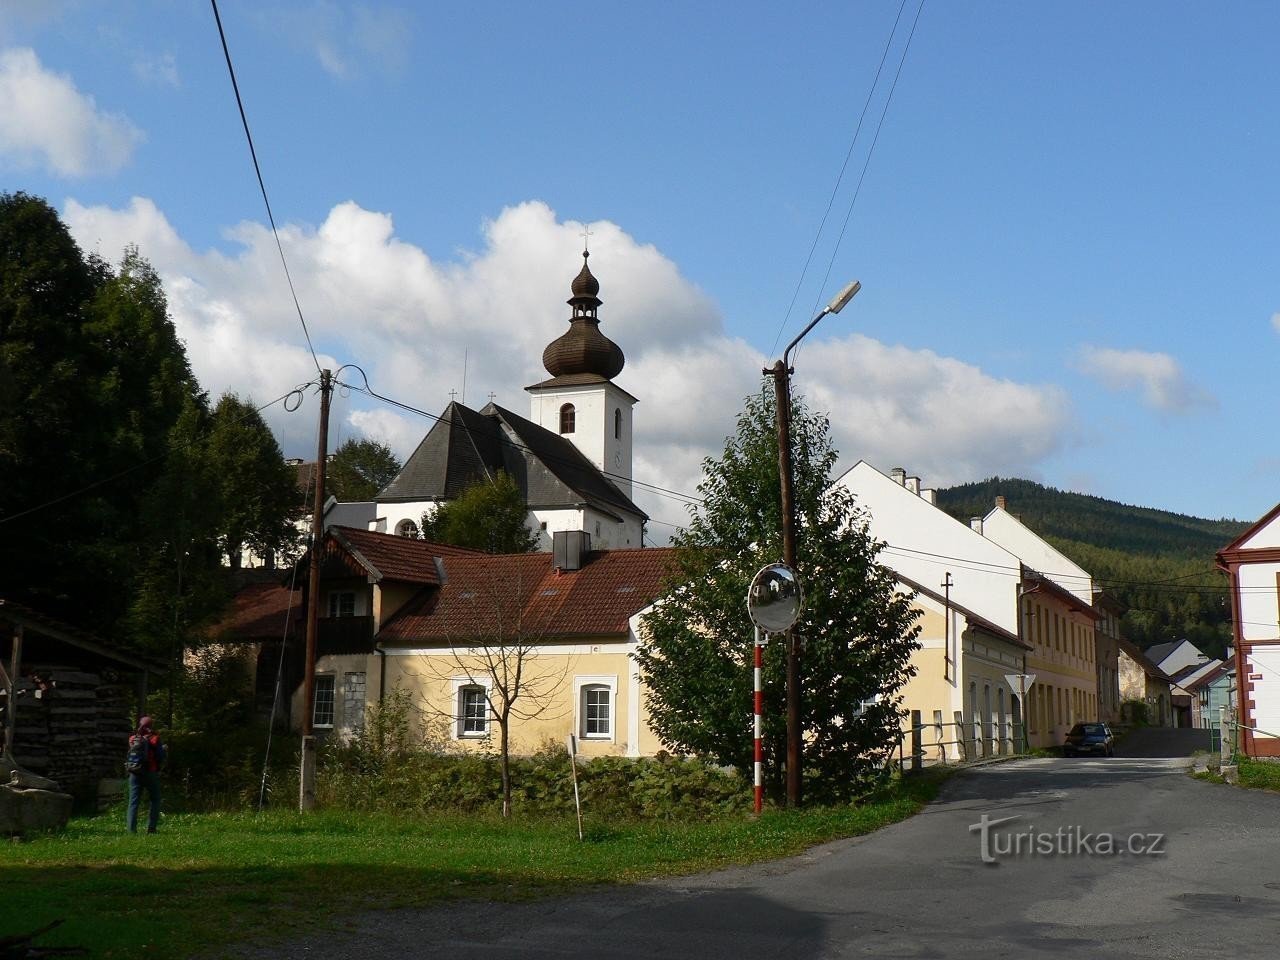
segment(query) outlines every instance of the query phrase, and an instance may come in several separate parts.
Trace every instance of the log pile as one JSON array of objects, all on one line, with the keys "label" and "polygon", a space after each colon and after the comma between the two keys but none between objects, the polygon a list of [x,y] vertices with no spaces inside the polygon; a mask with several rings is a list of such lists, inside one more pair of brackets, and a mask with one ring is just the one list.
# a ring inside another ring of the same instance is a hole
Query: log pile
[{"label": "log pile", "polygon": [[61,789],[79,796],[96,796],[99,779],[123,777],[123,759],[132,725],[131,712],[132,692],[128,682],[110,670],[99,673],[59,664],[32,665],[25,672],[37,672],[53,680],[53,689],[38,690],[28,678],[19,682],[13,758],[25,769],[58,782]]}]

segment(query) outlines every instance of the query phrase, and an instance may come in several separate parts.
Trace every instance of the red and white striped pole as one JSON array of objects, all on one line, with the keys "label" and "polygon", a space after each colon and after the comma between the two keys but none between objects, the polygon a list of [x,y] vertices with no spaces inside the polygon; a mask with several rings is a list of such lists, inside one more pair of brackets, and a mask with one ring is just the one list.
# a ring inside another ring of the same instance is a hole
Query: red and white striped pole
[{"label": "red and white striped pole", "polygon": [[763,651],[767,636],[760,628],[756,626],[754,642],[754,810],[757,815],[761,814],[763,807],[763,696],[762,687]]}]

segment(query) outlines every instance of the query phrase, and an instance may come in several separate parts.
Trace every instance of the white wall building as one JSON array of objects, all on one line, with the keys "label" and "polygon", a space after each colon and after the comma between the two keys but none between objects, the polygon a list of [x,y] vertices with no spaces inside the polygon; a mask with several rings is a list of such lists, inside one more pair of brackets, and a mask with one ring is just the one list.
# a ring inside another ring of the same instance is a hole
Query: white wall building
[{"label": "white wall building", "polygon": [[1217,555],[1218,564],[1230,576],[1235,639],[1237,715],[1242,726],[1239,745],[1248,756],[1280,756],[1280,601],[1280,505],[1278,505]]},{"label": "white wall building", "polygon": [[531,394],[529,419],[491,403],[479,411],[451,402],[391,483],[378,494],[370,529],[416,536],[423,516],[475,484],[505,473],[513,478],[526,498],[529,528],[539,536],[540,549],[550,550],[554,532],[582,530],[590,534],[593,549],[641,548],[646,514],[631,501],[635,397],[612,381],[626,364],[622,350],[598,330],[599,284],[585,262],[572,284],[570,328],[546,347],[542,360],[550,378],[525,388]]}]

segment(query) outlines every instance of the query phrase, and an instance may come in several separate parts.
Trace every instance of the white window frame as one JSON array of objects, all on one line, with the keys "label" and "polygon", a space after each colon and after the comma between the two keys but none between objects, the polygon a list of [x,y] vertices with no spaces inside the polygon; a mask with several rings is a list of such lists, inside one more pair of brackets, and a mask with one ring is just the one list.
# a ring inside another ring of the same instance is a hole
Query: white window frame
[{"label": "white window frame", "polygon": [[[354,590],[333,590],[328,593],[328,602],[329,618],[355,617],[356,613],[356,594]],[[351,612],[346,614],[341,612],[343,597],[351,597]]]},{"label": "white window frame", "polygon": [[[337,702],[337,690],[336,673],[316,673],[314,680],[312,708],[312,727],[323,729],[333,729],[336,718]],[[322,681],[328,681],[329,697],[329,721],[326,723],[319,720],[317,715]]]},{"label": "white window frame", "polygon": [[[453,677],[452,684],[453,695],[452,710],[454,721],[451,725],[452,738],[459,741],[480,740],[488,738],[491,734],[490,728],[493,721],[492,712],[487,698],[493,682],[488,678],[476,678],[465,676]],[[485,699],[485,724],[483,733],[464,731],[465,717],[463,713],[463,691],[469,689],[479,689],[483,691]]]},{"label": "white window frame", "polygon": [[[618,675],[584,675],[574,677],[575,722],[574,726],[581,741],[612,743],[616,741],[619,716],[618,703]],[[587,734],[586,729],[585,695],[588,689],[606,688],[609,692],[609,704],[610,710],[608,734]]]}]

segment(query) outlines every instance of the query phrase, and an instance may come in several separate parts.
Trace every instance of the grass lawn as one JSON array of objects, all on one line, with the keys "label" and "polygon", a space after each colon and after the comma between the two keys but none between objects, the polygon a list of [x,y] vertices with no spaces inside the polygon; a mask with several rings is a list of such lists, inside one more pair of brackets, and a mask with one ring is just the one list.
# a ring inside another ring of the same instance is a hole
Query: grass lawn
[{"label": "grass lawn", "polygon": [[631,881],[787,856],[822,841],[864,833],[912,815],[935,796],[945,773],[932,773],[905,781],[882,798],[862,806],[768,813],[758,822],[746,817],[689,823],[641,822],[588,826],[587,842],[578,842],[574,822],[442,815],[415,819],[331,811],[177,815],[165,818],[158,835],[127,834],[122,815],[74,820],[65,832],[0,846],[0,936],[31,930],[60,917],[67,922],[38,941],[40,946],[87,945],[96,958],[187,957],[203,949],[264,936],[287,936],[324,924],[341,927],[343,915],[368,908],[417,905],[457,897],[512,899],[551,894],[581,885]]},{"label": "grass lawn", "polygon": [[[1280,792],[1280,763],[1241,758],[1237,761],[1238,773],[1237,786],[1269,790]],[[1220,783],[1225,782],[1216,767],[1204,772],[1193,774],[1196,778]]]},{"label": "grass lawn", "polygon": [[1239,785],[1247,787],[1280,791],[1280,763],[1242,759],[1238,762]]}]

